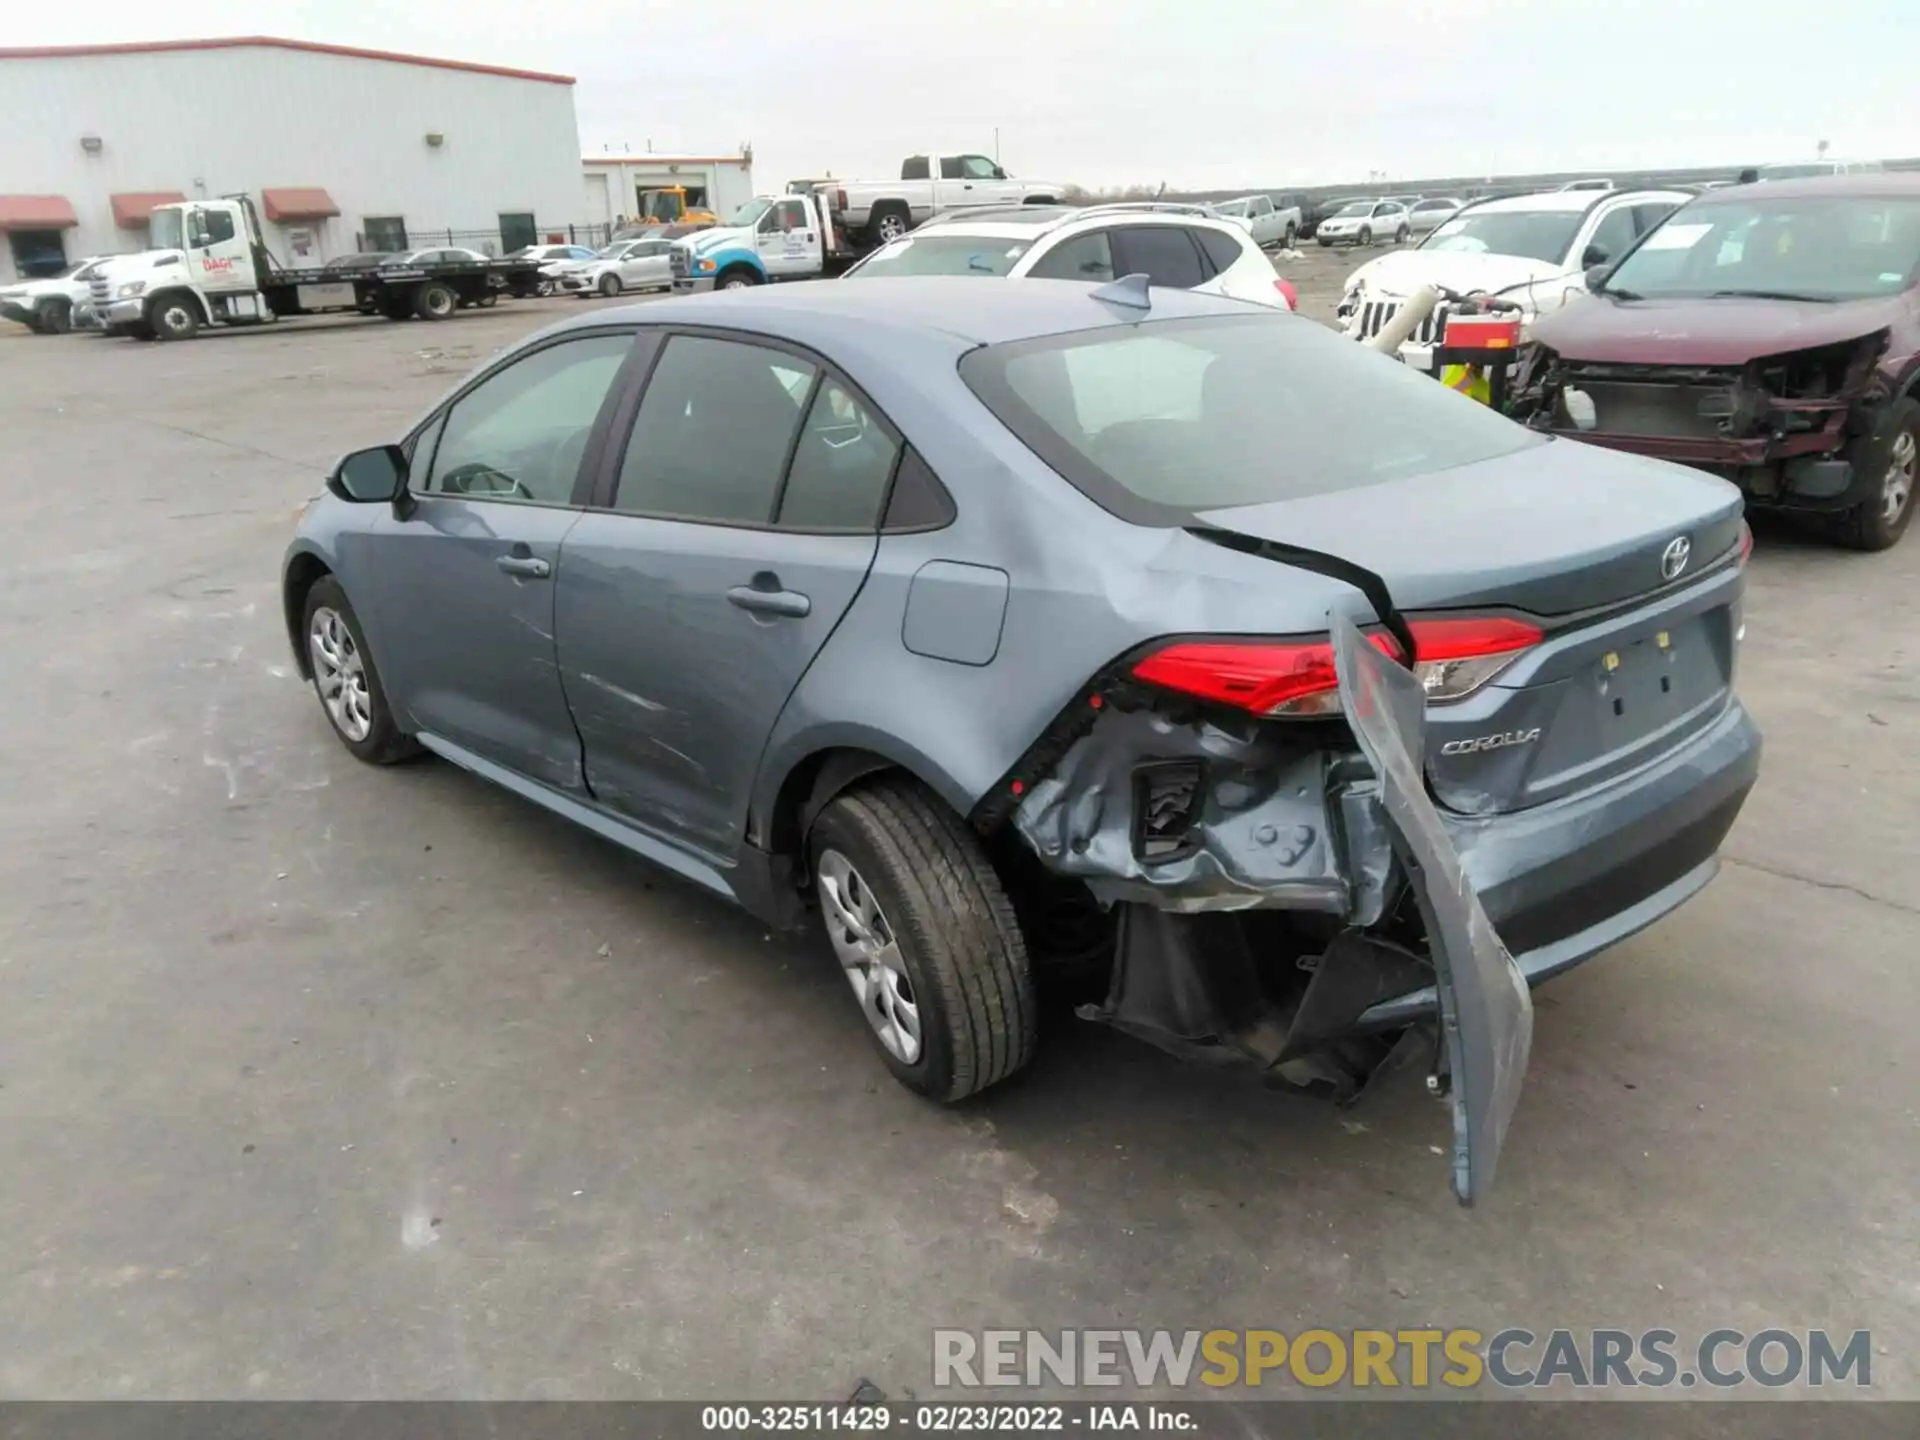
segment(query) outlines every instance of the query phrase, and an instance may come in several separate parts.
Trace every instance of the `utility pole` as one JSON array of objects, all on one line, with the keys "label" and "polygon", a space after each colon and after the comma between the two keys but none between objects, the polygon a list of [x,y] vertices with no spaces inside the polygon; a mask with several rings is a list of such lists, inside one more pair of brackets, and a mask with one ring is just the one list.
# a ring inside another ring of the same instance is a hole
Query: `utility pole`
[{"label": "utility pole", "polygon": [[993,130],[994,156],[995,163],[998,164],[1000,160],[1000,136],[999,127],[995,126]]}]

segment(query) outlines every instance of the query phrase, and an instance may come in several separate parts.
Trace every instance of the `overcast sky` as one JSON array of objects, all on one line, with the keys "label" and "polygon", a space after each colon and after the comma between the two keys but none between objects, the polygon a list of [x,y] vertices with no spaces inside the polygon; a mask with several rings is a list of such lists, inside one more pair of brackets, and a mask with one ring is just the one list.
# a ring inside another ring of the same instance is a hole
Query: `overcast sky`
[{"label": "overcast sky", "polygon": [[732,151],[751,141],[761,190],[801,175],[895,175],[901,155],[926,148],[993,150],[1014,174],[1093,186],[1266,187],[1461,173],[1757,162],[1811,156],[1822,138],[1836,155],[1920,155],[1920,104],[1913,75],[1920,44],[1920,0],[1288,0],[440,0],[199,0],[190,6],[94,0],[84,4],[11,6],[0,45],[91,43],[265,33],[574,74],[583,150]]}]

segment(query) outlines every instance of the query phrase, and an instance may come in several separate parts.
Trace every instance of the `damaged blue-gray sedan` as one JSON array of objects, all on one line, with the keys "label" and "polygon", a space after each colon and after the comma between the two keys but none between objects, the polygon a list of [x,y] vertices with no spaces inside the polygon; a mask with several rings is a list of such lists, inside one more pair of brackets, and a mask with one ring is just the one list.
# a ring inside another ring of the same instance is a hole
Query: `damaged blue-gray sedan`
[{"label": "damaged blue-gray sedan", "polygon": [[1344,1100],[1405,1065],[1453,1107],[1453,1188],[1465,1203],[1484,1195],[1524,1077],[1533,1026],[1529,987],[1642,929],[1701,890],[1757,772],[1761,740],[1734,692],[1748,536],[1735,487],[1695,471],[1540,436],[1298,317],[1125,279],[1105,285],[924,279],[794,285],[603,312],[540,332],[489,363],[395,443],[347,456],[305,518],[283,568],[292,646],[340,740],[370,763],[432,751],[785,927],[822,924],[886,1066],[916,1092],[951,1102],[1011,1075],[1036,1045],[1036,981],[1072,976],[1089,987],[1080,1013],[1194,1059],[1243,1065]]}]

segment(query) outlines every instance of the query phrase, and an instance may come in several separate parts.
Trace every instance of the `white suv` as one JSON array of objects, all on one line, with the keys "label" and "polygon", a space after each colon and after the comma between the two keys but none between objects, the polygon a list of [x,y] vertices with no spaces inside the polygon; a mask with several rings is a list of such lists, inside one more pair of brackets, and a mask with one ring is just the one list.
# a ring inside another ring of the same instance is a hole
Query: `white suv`
[{"label": "white suv", "polygon": [[1020,279],[1069,279],[1101,284],[1134,273],[1146,274],[1151,285],[1217,294],[1274,308],[1295,309],[1295,293],[1242,225],[1196,212],[1195,207],[1139,203],[1073,208],[1033,205],[987,208],[949,213],[872,252],[846,274],[846,280],[911,275],[976,275]]}]

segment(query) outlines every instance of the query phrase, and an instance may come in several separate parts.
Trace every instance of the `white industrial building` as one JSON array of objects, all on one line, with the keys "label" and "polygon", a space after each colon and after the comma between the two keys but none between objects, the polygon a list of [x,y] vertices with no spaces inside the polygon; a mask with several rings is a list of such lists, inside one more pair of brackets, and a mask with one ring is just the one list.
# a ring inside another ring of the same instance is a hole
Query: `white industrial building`
[{"label": "white industrial building", "polygon": [[460,244],[494,254],[565,232],[581,219],[580,148],[571,77],[282,39],[253,38],[0,50],[0,109],[8,130],[0,151],[0,281],[89,255],[143,249],[148,212],[159,202],[247,193],[260,209],[270,249],[286,264],[304,264],[358,251]]},{"label": "white industrial building", "polygon": [[648,152],[589,155],[583,157],[585,220],[598,225],[613,224],[648,213],[647,192],[672,187],[684,188],[687,207],[708,210],[723,220],[754,195],[751,149],[743,148],[738,155],[685,155]]}]

